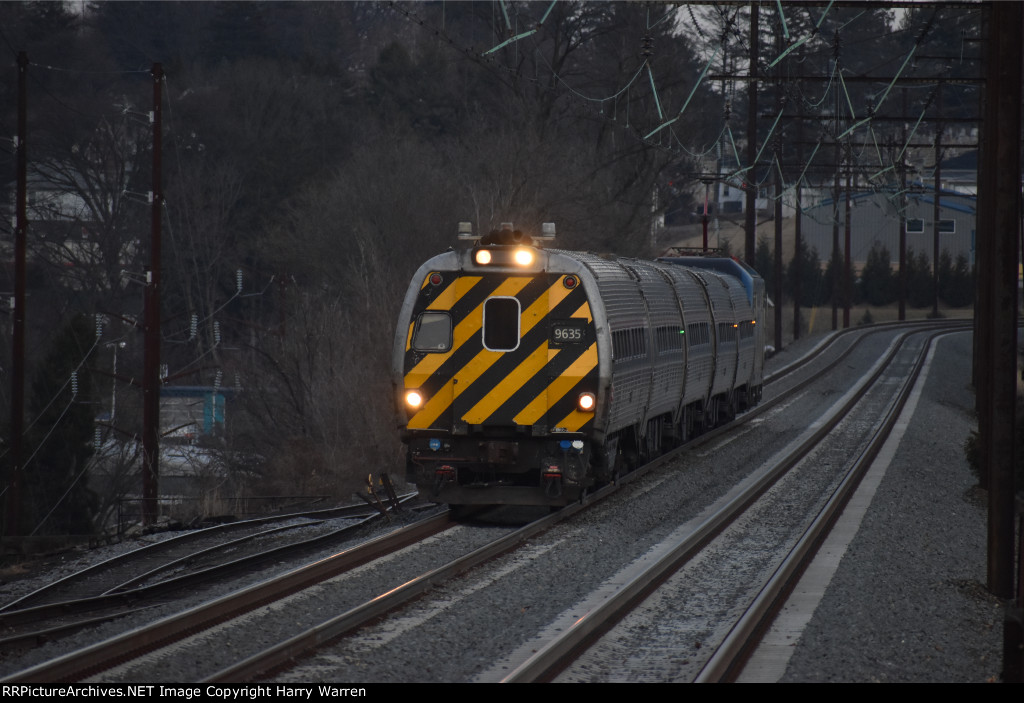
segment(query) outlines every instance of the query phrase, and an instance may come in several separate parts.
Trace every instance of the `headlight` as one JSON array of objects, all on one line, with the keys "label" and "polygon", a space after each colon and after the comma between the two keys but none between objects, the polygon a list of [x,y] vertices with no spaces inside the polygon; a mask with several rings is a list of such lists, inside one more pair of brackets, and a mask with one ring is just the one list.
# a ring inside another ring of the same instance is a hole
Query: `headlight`
[{"label": "headlight", "polygon": [[489,250],[483,249],[478,249],[475,254],[475,260],[478,265],[488,265],[491,261],[491,254]]},{"label": "headlight", "polygon": [[514,260],[516,264],[526,267],[532,265],[534,258],[534,253],[527,249],[517,249],[514,254]]},{"label": "headlight", "polygon": [[583,412],[592,412],[595,410],[596,402],[596,396],[592,393],[587,392],[580,394],[577,405],[578,409]]},{"label": "headlight", "polygon": [[406,405],[413,409],[417,409],[423,405],[425,399],[422,393],[417,390],[408,390],[405,395],[405,399]]}]

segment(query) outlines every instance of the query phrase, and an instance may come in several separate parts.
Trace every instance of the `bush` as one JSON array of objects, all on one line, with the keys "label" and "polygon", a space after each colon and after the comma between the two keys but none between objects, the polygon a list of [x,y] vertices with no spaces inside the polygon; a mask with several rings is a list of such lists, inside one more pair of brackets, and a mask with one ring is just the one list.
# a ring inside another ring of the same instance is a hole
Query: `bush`
[{"label": "bush", "polygon": [[[1024,399],[1018,397],[1017,402],[1014,438],[1015,461],[1014,478],[1016,489],[1018,495],[1024,493]],[[970,435],[964,440],[964,454],[970,468],[977,480],[982,483],[981,451],[978,445],[979,435],[978,431],[971,431]]]}]

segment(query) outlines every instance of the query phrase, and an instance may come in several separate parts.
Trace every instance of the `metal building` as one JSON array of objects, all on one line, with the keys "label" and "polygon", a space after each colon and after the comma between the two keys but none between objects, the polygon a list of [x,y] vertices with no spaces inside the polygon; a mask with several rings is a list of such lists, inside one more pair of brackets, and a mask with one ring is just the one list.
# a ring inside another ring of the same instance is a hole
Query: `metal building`
[{"label": "metal building", "polygon": [[[850,196],[851,258],[856,269],[863,265],[872,247],[877,244],[888,249],[895,267],[898,262],[901,210],[905,213],[906,246],[916,254],[923,252],[931,264],[934,247],[935,201],[934,191],[916,188],[904,193],[877,191],[855,193]],[[976,227],[976,195],[943,190],[940,195],[939,210],[939,255],[946,249],[954,261],[961,253],[973,265]],[[845,196],[841,196],[836,209],[831,198],[804,210],[802,226],[803,237],[808,247],[816,249],[823,263],[827,262],[832,252],[834,219],[838,219],[840,252],[844,248],[846,213]]]}]

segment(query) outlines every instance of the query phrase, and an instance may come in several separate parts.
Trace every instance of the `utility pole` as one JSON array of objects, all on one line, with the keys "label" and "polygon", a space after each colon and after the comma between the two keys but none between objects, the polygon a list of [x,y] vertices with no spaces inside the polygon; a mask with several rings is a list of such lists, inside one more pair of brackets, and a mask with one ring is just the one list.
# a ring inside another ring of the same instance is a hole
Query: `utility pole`
[{"label": "utility pole", "polygon": [[834,57],[833,72],[834,107],[833,126],[834,154],[835,165],[833,183],[832,252],[832,267],[831,296],[832,300],[831,315],[832,330],[838,330],[838,323],[839,259],[839,207],[840,175],[841,154],[838,136],[840,132],[839,118],[840,102],[838,80],[834,80],[839,71],[839,29],[834,32]]},{"label": "utility pole", "polygon": [[755,160],[757,156],[757,81],[759,5],[752,2],[750,22],[750,44],[749,67],[747,136],[748,170],[744,179],[746,184],[745,195],[745,262],[752,267],[755,261],[756,237],[756,214],[757,178]]},{"label": "utility pole", "polygon": [[1020,568],[1014,569],[1015,557],[1020,560],[1024,547],[1015,546],[1014,493],[1017,355],[1019,236],[1021,225],[1021,160],[1020,147],[1024,6],[1020,3],[992,3],[987,7],[988,25],[985,62],[984,113],[981,160],[979,164],[978,235],[978,279],[975,328],[977,339],[975,362],[981,468],[988,481],[987,587],[996,597],[1015,600],[1007,607],[1004,618],[1004,682],[1024,681],[1024,584]]},{"label": "utility pole", "polygon": [[[907,276],[906,247],[906,213],[908,202],[906,194],[907,186],[906,162],[903,150],[908,142],[907,123],[903,122],[900,155],[900,161],[898,165],[900,177],[900,201],[899,232],[899,265],[898,288],[898,319],[903,322],[906,318]],[[902,87],[902,114],[907,115],[907,88]]]},{"label": "utility pole", "polygon": [[[794,305],[793,320],[793,331],[794,341],[799,339],[801,334],[801,289],[802,267],[801,250],[802,190],[802,173],[795,185],[794,255],[793,264],[794,277],[793,286]],[[798,100],[797,143],[797,160],[802,172],[804,166],[803,139],[804,141],[803,123],[804,117],[803,100]],[[803,50],[800,49],[800,65],[803,65]],[[802,78],[802,68],[798,79]],[[802,90],[802,80],[798,89]]]},{"label": "utility pole", "polygon": [[852,172],[853,168],[852,159],[848,159],[846,175],[845,210],[844,235],[843,294],[843,328],[850,328],[850,309],[852,298],[852,263],[851,240],[851,213]]},{"label": "utility pole", "polygon": [[144,367],[142,383],[143,389],[143,524],[154,525],[158,514],[159,438],[160,366],[160,307],[161,229],[163,202],[161,172],[162,120],[162,88],[163,73],[161,63],[154,63],[152,73],[154,90],[153,97],[152,126],[153,152],[150,267],[147,273],[144,302]]},{"label": "utility pole", "polygon": [[932,258],[933,270],[933,303],[932,318],[938,318],[939,314],[938,306],[939,302],[939,241],[941,212],[940,201],[941,194],[942,124],[941,116],[942,112],[942,85],[941,80],[937,86],[937,107],[940,118],[936,122],[936,128],[934,152],[935,163],[934,180],[933,227],[933,254]]},{"label": "utility pole", "polygon": [[16,204],[12,346],[11,411],[10,427],[11,431],[11,471],[6,503],[6,534],[12,536],[21,534],[21,486],[23,475],[24,393],[25,359],[24,355],[25,337],[25,308],[27,229],[27,78],[28,59],[26,52],[20,51],[17,58],[18,74],[16,169]]},{"label": "utility pole", "polygon": [[978,329],[980,339],[978,359],[979,442],[983,470],[988,472],[989,519],[988,526],[988,589],[1001,598],[1014,596],[1014,428],[1016,411],[1018,278],[1021,176],[1020,142],[1022,61],[1021,34],[1024,23],[1024,5],[1017,3],[992,3],[986,61],[985,104],[979,190]]},{"label": "utility pole", "polygon": [[[774,205],[774,267],[775,271],[773,296],[775,300],[774,312],[775,344],[776,350],[781,350],[783,346],[783,336],[782,332],[783,320],[782,297],[783,262],[782,249],[783,238],[782,233],[783,207],[782,199],[783,189],[781,170],[781,165],[775,170]],[[775,85],[775,110],[777,114],[781,114],[783,105],[782,94],[781,67],[777,67]],[[781,132],[776,131],[774,137],[774,147],[776,163],[781,164]],[[776,54],[782,53],[782,34],[776,31]]]},{"label": "utility pole", "polygon": [[701,180],[705,186],[705,194],[702,221],[702,242],[703,248],[702,250],[705,255],[708,253],[709,240],[708,242],[708,210],[709,186],[716,181],[708,177],[702,177]]}]

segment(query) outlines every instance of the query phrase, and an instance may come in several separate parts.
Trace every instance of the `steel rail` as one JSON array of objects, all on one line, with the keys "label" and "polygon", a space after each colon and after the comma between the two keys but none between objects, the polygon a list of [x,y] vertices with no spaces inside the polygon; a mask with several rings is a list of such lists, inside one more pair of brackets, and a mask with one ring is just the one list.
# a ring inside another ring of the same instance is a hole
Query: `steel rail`
[{"label": "steel rail", "polygon": [[762,589],[695,678],[698,683],[734,681],[741,671],[743,665],[782,606],[838,519],[891,434],[919,379],[932,344],[939,337],[955,332],[935,332],[929,336],[914,365],[868,444],[862,451],[828,501]]},{"label": "steel rail", "polygon": [[[666,462],[680,452],[701,445],[731,428],[756,416],[759,412],[751,411],[735,421],[698,437],[690,443],[659,457],[637,470],[624,475],[616,483],[608,485],[585,497],[581,501],[530,525],[476,551],[415,579],[392,591],[295,636],[247,659],[210,676],[203,682],[210,683],[246,681],[279,667],[403,605],[441,583],[477,565],[511,550],[521,542],[613,493],[620,485],[627,484]],[[802,388],[826,371],[825,369],[800,383],[766,404],[766,409]],[[835,335],[807,356],[815,357],[828,349],[840,335]],[[804,364],[798,361],[773,376],[779,378]],[[847,356],[861,342],[859,337],[851,347],[838,356],[833,365]]]},{"label": "steel rail", "polygon": [[[522,541],[614,492],[619,484],[629,482],[683,450],[709,441],[728,429],[749,420],[827,372],[826,368],[734,421],[698,437],[692,442],[625,476],[614,484],[608,485],[561,511],[529,525],[446,566],[426,574],[383,596],[320,625],[264,653],[214,675],[208,681],[225,681],[258,674],[342,634],[367,621],[416,597],[438,583],[511,549]],[[82,671],[98,670],[105,665],[98,663],[79,665],[71,662],[75,656],[87,653],[95,662],[103,658],[129,658],[135,652],[151,651],[186,634],[229,619],[282,595],[263,595],[256,597],[247,596],[248,605],[235,605],[232,597],[225,597],[156,623],[68,655],[53,662],[16,673],[11,681],[32,680],[20,677],[42,676],[39,680],[71,680]],[[770,376],[765,382],[773,382],[816,358],[846,334],[858,331],[872,334],[892,324],[882,324],[870,328],[852,328],[833,335],[809,354]],[[308,586],[291,584],[286,575],[262,585],[275,584],[267,587],[285,589],[291,593]],[[845,358],[866,334],[862,335],[829,366]],[[188,625],[174,624],[177,620],[195,618],[196,622]],[[205,615],[211,609],[219,613],[214,620]],[[238,595],[245,595],[256,587],[251,587]],[[129,641],[137,637],[139,647]]]},{"label": "steel rail", "polygon": [[872,371],[853,389],[847,393],[847,399],[783,457],[771,460],[775,465],[746,487],[717,512],[709,517],[661,557],[618,587],[613,593],[581,618],[559,636],[538,647],[534,653],[505,677],[502,682],[527,682],[548,680],[624,615],[635,607],[748,508],[752,503],[814,448],[858,403],[867,389],[874,385],[910,336],[922,330],[906,331],[894,341],[885,357],[879,360]]},{"label": "steel rail", "polygon": [[[251,680],[259,675],[289,662],[353,630],[418,597],[435,586],[489,560],[514,549],[522,542],[545,531],[565,518],[586,508],[589,504],[576,503],[529,524],[445,565],[420,576],[384,594],[234,665],[203,679],[201,683],[225,683]],[[593,495],[596,499],[614,490],[615,486],[608,486]]]},{"label": "steel rail", "polygon": [[846,336],[858,332],[866,333],[861,337],[895,328],[910,328],[919,327],[923,329],[940,328],[952,325],[973,326],[973,318],[951,318],[947,319],[928,319],[909,321],[895,321],[850,327],[840,330],[832,331],[809,352],[802,357],[782,368],[766,376],[764,382],[768,384],[774,382],[783,376],[791,373],[814,360],[829,347]]},{"label": "steel rail", "polygon": [[137,657],[190,634],[213,626],[332,577],[442,531],[454,525],[449,515],[445,513],[418,522],[316,562],[152,623],[49,661],[12,674],[0,680],[4,683],[23,682],[49,683],[74,681],[122,661]]},{"label": "steel rail", "polygon": [[[191,531],[163,541],[147,545],[115,556],[70,574],[0,606],[0,623],[6,622],[5,614],[30,608],[29,604],[43,599],[46,595],[80,580],[91,577],[115,566],[123,564],[171,550],[193,541],[223,532],[231,532],[271,522],[302,518],[319,518],[340,517],[362,515],[366,514],[366,505],[354,505],[262,517],[218,525]],[[405,503],[416,495],[408,494],[400,499]]]}]

